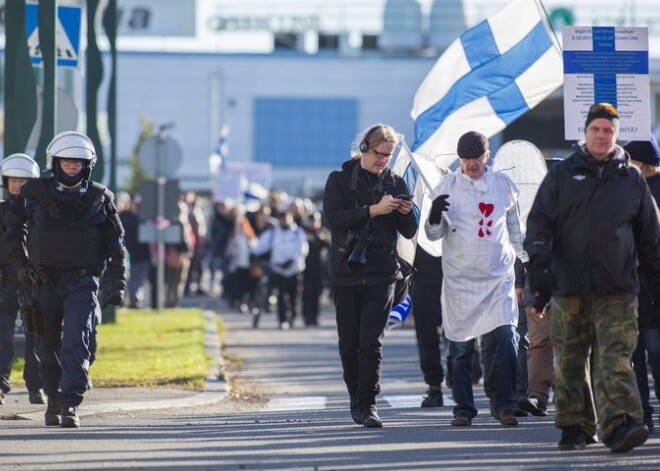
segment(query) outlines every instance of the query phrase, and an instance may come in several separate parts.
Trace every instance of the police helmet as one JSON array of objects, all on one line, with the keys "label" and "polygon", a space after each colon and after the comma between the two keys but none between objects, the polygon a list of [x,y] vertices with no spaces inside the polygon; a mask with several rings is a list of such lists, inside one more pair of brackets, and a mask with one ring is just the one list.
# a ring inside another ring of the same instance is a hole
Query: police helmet
[{"label": "police helmet", "polygon": [[53,159],[58,158],[83,160],[87,162],[87,166],[91,169],[95,164],[97,158],[95,148],[91,140],[86,136],[80,133],[73,131],[66,131],[56,135],[52,140],[46,149],[47,169],[53,170]]},{"label": "police helmet", "polygon": [[0,173],[2,185],[3,186],[8,189],[8,178],[38,178],[40,175],[40,171],[37,163],[28,155],[21,153],[15,153],[6,157],[0,164]]},{"label": "police helmet", "polygon": [[23,153],[14,153],[5,158],[0,164],[0,175],[3,177],[28,178],[38,178],[40,175],[39,165],[28,155]]},{"label": "police helmet", "polygon": [[[95,148],[91,140],[86,136],[80,133],[73,131],[66,131],[56,135],[49,144],[46,150],[46,168],[52,171],[57,180],[64,184],[69,185],[77,184],[82,180],[89,180],[91,176],[91,172],[96,162],[97,158]],[[83,170],[74,177],[69,177],[60,171],[59,167],[54,160],[59,159],[75,159],[83,161]]]}]

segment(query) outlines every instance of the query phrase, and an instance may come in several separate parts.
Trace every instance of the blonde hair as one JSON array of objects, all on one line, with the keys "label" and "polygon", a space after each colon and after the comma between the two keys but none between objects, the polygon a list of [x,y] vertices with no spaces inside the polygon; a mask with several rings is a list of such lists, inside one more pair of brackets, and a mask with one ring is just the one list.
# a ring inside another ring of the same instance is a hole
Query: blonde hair
[{"label": "blonde hair", "polygon": [[351,154],[351,159],[360,159],[367,150],[363,150],[363,143],[366,143],[368,148],[374,148],[384,142],[390,142],[396,145],[399,141],[399,137],[398,134],[394,128],[388,125],[380,123],[376,123],[357,135],[352,147]]}]

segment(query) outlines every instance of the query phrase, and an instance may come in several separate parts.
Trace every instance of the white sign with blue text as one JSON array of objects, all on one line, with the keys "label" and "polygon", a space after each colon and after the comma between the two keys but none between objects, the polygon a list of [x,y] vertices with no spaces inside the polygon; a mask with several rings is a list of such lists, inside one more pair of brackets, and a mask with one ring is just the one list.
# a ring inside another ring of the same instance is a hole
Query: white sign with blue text
[{"label": "white sign with blue text", "polygon": [[[75,68],[79,66],[82,11],[82,6],[66,6],[58,6],[58,15],[56,29],[56,43],[57,65],[61,67]],[[39,38],[38,18],[39,14],[39,4],[26,3],[25,18],[29,53],[33,64],[40,65],[43,61]]]},{"label": "white sign with blue text", "polygon": [[648,29],[644,27],[589,27],[572,26],[563,28],[564,98],[565,140],[579,140],[584,138],[584,126],[589,106],[595,103],[608,102],[617,108],[621,122],[619,140],[648,140],[651,130],[650,85],[648,45]]}]

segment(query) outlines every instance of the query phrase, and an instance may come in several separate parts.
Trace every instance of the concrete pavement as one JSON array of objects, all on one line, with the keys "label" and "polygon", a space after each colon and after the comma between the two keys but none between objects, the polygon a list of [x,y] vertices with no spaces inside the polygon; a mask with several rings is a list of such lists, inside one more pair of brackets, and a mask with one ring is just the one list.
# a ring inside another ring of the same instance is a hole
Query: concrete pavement
[{"label": "concrete pavement", "polygon": [[[199,297],[186,300],[212,312],[220,312],[227,329],[225,353],[233,391],[241,399],[221,400],[204,407],[182,407],[133,413],[124,411],[87,417],[79,430],[68,430],[43,426],[43,406],[36,408],[35,420],[4,421],[0,438],[0,469],[70,469],[99,470],[103,469],[234,470],[238,469],[411,470],[457,469],[462,471],[490,469],[559,470],[573,468],[596,469],[658,469],[660,438],[651,438],[648,443],[630,453],[616,455],[600,444],[578,453],[557,451],[558,431],[554,428],[553,417],[523,417],[518,427],[502,427],[488,415],[488,402],[481,386],[474,389],[480,414],[471,426],[462,430],[449,426],[452,416],[449,391],[445,391],[445,407],[430,410],[418,407],[425,388],[419,370],[414,334],[411,325],[386,333],[382,392],[378,399],[379,411],[386,425],[381,429],[365,429],[354,424],[348,412],[348,399],[342,379],[331,306],[325,305],[319,328],[279,330],[276,315],[266,315],[259,329],[252,329],[250,316],[224,308],[218,301]],[[149,402],[151,390],[134,390],[129,402]],[[191,400],[191,393],[170,390],[169,400]],[[117,393],[93,389],[87,402],[92,413],[96,393]],[[108,396],[105,401],[117,410],[119,406]]]}]

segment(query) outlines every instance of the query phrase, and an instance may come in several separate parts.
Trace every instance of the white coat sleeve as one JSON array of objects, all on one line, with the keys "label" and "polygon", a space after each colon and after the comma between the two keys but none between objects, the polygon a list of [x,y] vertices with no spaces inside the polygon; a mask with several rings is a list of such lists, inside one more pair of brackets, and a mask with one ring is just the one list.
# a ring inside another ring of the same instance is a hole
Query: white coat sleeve
[{"label": "white coat sleeve", "polygon": [[521,219],[518,205],[516,201],[506,213],[506,219],[510,242],[513,247],[517,257],[525,262],[527,258],[523,253],[524,227]]},{"label": "white coat sleeve", "polygon": [[427,236],[428,240],[433,241],[439,240],[446,234],[447,230],[447,226],[446,219],[443,217],[441,220],[440,224],[434,225],[430,224],[427,218],[424,228]]}]

